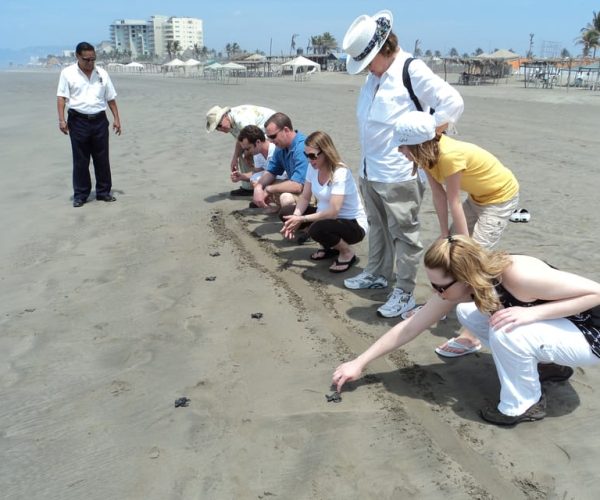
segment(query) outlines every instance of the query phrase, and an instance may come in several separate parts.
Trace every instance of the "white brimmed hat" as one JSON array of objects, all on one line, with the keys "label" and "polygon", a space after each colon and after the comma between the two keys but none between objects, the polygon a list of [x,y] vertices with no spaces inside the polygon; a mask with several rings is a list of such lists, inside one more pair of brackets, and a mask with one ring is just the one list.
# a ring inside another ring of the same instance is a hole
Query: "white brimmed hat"
[{"label": "white brimmed hat", "polygon": [[435,138],[436,134],[436,125],[434,117],[429,113],[418,111],[411,111],[402,115],[395,125],[393,143],[395,146],[414,145],[421,144]]},{"label": "white brimmed hat", "polygon": [[391,30],[393,22],[393,17],[391,12],[387,10],[382,10],[372,16],[362,15],[355,19],[345,34],[342,45],[343,49],[348,55],[346,63],[347,72],[351,74],[356,74],[362,71],[372,60],[377,54],[387,39]]},{"label": "white brimmed hat", "polygon": [[222,118],[226,113],[230,111],[231,108],[227,107],[222,108],[218,106],[214,106],[207,112],[206,119],[206,128],[207,132],[211,132],[216,129]]}]

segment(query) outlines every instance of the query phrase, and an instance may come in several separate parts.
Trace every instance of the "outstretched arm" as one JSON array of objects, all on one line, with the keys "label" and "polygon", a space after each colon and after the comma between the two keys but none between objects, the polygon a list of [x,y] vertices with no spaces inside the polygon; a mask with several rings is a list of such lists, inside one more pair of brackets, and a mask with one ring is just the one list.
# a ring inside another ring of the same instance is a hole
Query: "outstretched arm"
[{"label": "outstretched arm", "polygon": [[399,323],[389,330],[364,352],[356,358],[337,367],[333,375],[332,382],[336,387],[339,393],[346,382],[358,379],[369,363],[393,351],[409,342],[436,322],[456,305],[454,302],[447,301],[434,294],[428,301],[423,308],[410,318]]}]

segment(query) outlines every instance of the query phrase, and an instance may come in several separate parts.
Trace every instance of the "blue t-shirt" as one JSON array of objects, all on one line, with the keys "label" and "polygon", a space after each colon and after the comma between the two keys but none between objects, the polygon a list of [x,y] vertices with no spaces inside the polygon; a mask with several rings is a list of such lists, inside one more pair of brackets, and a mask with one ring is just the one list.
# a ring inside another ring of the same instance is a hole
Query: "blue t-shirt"
[{"label": "blue t-shirt", "polygon": [[282,149],[277,147],[268,165],[267,171],[276,176],[281,175],[285,172],[289,180],[294,181],[303,185],[305,180],[308,163],[306,156],[304,154],[304,148],[305,136],[296,130],[296,135],[289,148]]}]

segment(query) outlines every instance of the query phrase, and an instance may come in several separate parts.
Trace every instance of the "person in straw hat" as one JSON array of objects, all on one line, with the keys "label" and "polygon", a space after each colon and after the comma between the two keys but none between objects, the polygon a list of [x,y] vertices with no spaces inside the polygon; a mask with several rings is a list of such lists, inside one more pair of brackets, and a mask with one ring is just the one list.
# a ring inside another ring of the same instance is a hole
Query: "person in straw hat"
[{"label": "person in straw hat", "polygon": [[[275,111],[269,108],[252,105],[242,105],[234,107],[221,107],[217,105],[212,107],[207,113],[206,118],[206,126],[207,134],[215,130],[224,133],[229,133],[235,137],[235,144],[230,166],[232,173],[240,172],[245,173],[252,172],[253,166],[251,154],[245,155],[238,138],[241,131],[246,125],[255,125],[264,130],[264,124],[268,118],[275,114]],[[241,182],[241,188],[230,191],[230,196],[253,196],[253,190],[250,182],[245,180]],[[232,177],[232,182],[236,182]]]},{"label": "person in straw hat", "polygon": [[[492,248],[497,244],[519,202],[519,184],[514,174],[489,152],[473,144],[456,140],[445,135],[436,133],[435,119],[428,113],[413,111],[403,115],[395,126],[394,143],[403,154],[414,163],[414,169],[421,168],[427,176],[432,193],[433,202],[439,222],[441,238],[454,234],[471,235],[474,240],[485,248]],[[478,339],[462,329],[457,338],[452,338],[434,350],[440,355],[447,357],[456,357],[480,351],[481,345]],[[461,199],[463,191],[469,194],[463,203]],[[402,315],[406,320],[415,310]],[[452,218],[452,227],[448,222],[449,212]]]},{"label": "person in straw hat", "polygon": [[[383,10],[372,16],[361,15],[351,24],[343,40],[343,49],[348,55],[346,64],[348,73],[355,74],[367,69],[369,72],[358,97],[357,114],[362,155],[359,184],[370,226],[368,263],[364,271],[357,276],[345,280],[344,285],[349,289],[386,288],[396,264],[395,286],[386,303],[378,309],[378,314],[385,317],[397,317],[415,307],[413,293],[422,246],[420,241],[418,214],[424,192],[424,183],[413,172],[412,163],[399,152],[393,142],[394,125],[403,114],[418,109],[403,82],[403,68],[411,56],[400,48],[397,37],[392,31],[393,17],[391,12]],[[436,125],[440,130],[457,121],[463,110],[463,100],[456,90],[436,75],[421,60],[411,60],[408,66],[409,78],[420,107],[426,110],[435,109],[434,117]]]}]

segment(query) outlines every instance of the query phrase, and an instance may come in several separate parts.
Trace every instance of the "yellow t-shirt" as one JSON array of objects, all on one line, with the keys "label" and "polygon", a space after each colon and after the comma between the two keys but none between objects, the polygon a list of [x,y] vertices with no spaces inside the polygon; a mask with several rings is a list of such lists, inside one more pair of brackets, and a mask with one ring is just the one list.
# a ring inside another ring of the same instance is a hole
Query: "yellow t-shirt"
[{"label": "yellow t-shirt", "polygon": [[443,134],[439,142],[440,156],[437,164],[427,170],[438,183],[444,184],[447,177],[458,172],[462,172],[460,184],[461,190],[467,192],[476,203],[487,205],[506,202],[513,198],[519,191],[519,184],[512,172],[507,168],[493,155],[487,151],[473,144],[456,140]]}]

